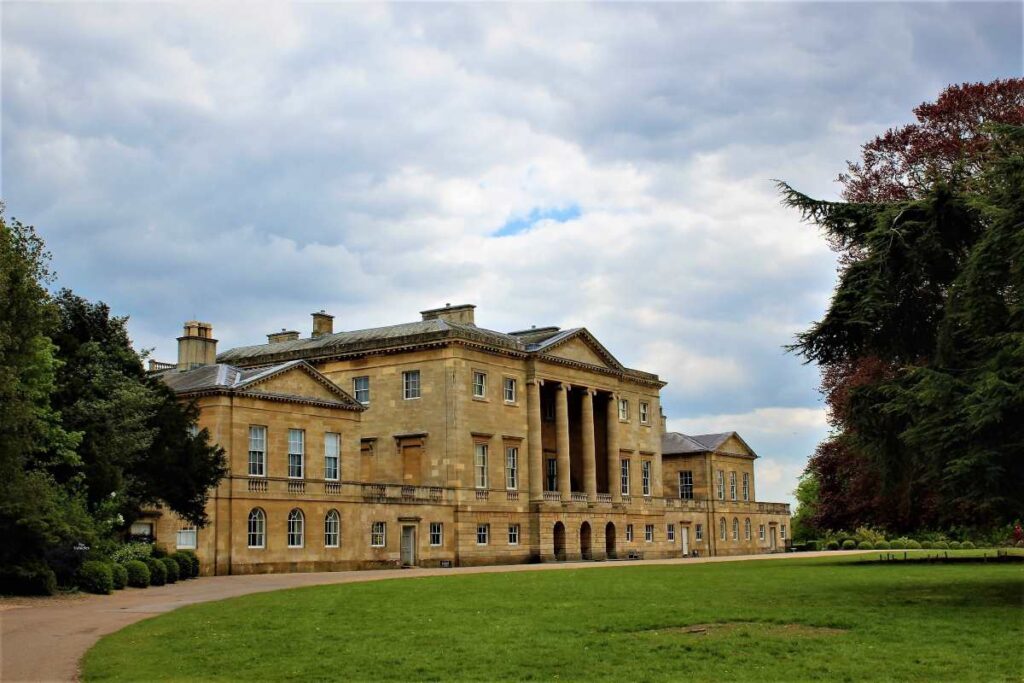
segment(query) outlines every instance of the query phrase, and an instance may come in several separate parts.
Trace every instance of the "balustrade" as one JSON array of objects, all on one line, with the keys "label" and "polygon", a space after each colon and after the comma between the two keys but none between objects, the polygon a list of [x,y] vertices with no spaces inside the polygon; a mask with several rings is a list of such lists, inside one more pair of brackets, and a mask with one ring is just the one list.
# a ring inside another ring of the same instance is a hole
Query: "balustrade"
[{"label": "balustrade", "polygon": [[333,495],[340,494],[341,492],[341,484],[338,482],[325,482],[325,493]]},{"label": "balustrade", "polygon": [[289,481],[288,484],[287,489],[289,493],[305,493],[305,481]]},{"label": "balustrade", "polygon": [[258,492],[262,493],[268,491],[268,483],[266,479],[260,479],[250,478],[248,481],[248,492]]},{"label": "balustrade", "polygon": [[550,502],[561,502],[561,493],[557,491],[543,491],[543,500]]}]

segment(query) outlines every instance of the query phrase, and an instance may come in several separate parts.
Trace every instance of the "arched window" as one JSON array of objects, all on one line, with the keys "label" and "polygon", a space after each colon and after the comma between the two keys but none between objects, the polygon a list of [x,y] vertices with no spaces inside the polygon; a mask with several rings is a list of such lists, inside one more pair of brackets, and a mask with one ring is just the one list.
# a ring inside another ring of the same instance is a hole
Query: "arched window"
[{"label": "arched window", "polygon": [[259,508],[252,509],[248,516],[248,548],[265,548],[265,539],[266,517],[264,511]]},{"label": "arched window", "polygon": [[737,541],[739,540],[739,522],[738,518],[734,518],[732,524],[732,540]]},{"label": "arched window", "polygon": [[751,520],[747,517],[744,522],[744,536],[745,540],[751,540]]},{"label": "arched window", "polygon": [[332,509],[325,515],[324,530],[324,546],[330,548],[337,548],[340,544],[340,517],[337,510]]},{"label": "arched window", "polygon": [[724,517],[720,519],[720,539],[724,542],[727,538],[727,534],[726,527],[727,523]]},{"label": "arched window", "polygon": [[304,516],[301,510],[297,509],[293,509],[288,515],[287,528],[287,543],[289,548],[299,548],[303,547],[304,530]]}]

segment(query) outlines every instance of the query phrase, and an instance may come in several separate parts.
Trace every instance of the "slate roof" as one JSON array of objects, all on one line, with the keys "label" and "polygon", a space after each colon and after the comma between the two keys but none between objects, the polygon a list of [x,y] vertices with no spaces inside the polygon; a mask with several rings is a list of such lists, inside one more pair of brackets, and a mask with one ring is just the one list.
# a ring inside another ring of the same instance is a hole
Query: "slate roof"
[{"label": "slate roof", "polygon": [[[311,401],[323,404],[330,404],[347,409],[360,410],[366,409],[338,386],[302,359],[256,368],[240,368],[224,363],[203,366],[185,371],[170,369],[154,374],[177,394],[191,394],[207,392],[243,393],[281,400]],[[298,369],[307,373],[331,391],[335,398],[330,399],[319,396],[291,395],[274,392],[260,391],[259,383],[293,369]]]},{"label": "slate roof", "polygon": [[756,454],[734,430],[729,432],[697,435],[688,435],[678,432],[666,432],[662,437],[662,455],[714,452],[732,437],[737,438],[757,458]]}]

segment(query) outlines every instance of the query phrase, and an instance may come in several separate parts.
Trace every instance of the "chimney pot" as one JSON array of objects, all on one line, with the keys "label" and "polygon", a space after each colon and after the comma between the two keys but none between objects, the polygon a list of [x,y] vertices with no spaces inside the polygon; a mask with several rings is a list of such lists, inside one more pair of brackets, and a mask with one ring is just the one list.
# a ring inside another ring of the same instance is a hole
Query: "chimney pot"
[{"label": "chimney pot", "polygon": [[268,343],[272,344],[289,341],[294,341],[299,339],[299,331],[290,331],[283,328],[279,332],[267,334]]},{"label": "chimney pot", "polygon": [[312,313],[313,322],[312,337],[313,339],[328,335],[333,334],[333,322],[334,316],[328,314],[322,309],[318,312]]},{"label": "chimney pot", "polygon": [[421,311],[422,320],[425,321],[437,319],[462,324],[475,325],[475,321],[474,310],[476,306],[471,304],[453,305],[446,303],[444,307]]},{"label": "chimney pot", "polygon": [[178,338],[178,358],[177,369],[182,371],[216,363],[216,350],[217,340],[212,337],[212,324],[193,320],[184,323],[182,336]]}]

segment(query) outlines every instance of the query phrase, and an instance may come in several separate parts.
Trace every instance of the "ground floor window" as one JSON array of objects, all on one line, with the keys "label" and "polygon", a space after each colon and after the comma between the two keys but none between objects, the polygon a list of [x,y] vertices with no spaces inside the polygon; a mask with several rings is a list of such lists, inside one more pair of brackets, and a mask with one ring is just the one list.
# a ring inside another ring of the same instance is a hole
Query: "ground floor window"
[{"label": "ground floor window", "polygon": [[703,528],[702,524],[698,523],[695,526],[695,541],[703,541]]},{"label": "ground floor window", "polygon": [[301,510],[297,509],[293,509],[288,515],[287,528],[287,544],[289,548],[299,548],[303,547],[304,535],[304,516]]},{"label": "ground floor window", "polygon": [[759,540],[764,541],[765,539],[765,526],[766,525],[763,524],[759,525]]},{"label": "ground floor window", "polygon": [[749,518],[746,518],[744,522],[744,539],[749,541],[751,538],[751,522]]},{"label": "ground floor window", "polygon": [[325,547],[332,548],[336,548],[340,546],[340,516],[337,510],[330,510],[325,517],[324,528],[324,541]]},{"label": "ground floor window", "polygon": [[508,526],[508,541],[509,545],[518,545],[519,542],[520,526],[519,524],[513,524]]},{"label": "ground floor window", "polygon": [[627,524],[626,529],[626,539],[629,543],[633,541],[633,524]]},{"label": "ground floor window", "polygon": [[725,518],[721,518],[719,523],[720,541],[727,541],[727,523]]},{"label": "ground floor window", "polygon": [[478,524],[476,536],[478,545],[487,545],[489,541],[489,524]]},{"label": "ground floor window", "polygon": [[179,549],[196,549],[197,545],[197,531],[195,527],[188,527],[180,529],[177,533],[176,546]]},{"label": "ground floor window", "polygon": [[670,543],[675,541],[675,524],[667,524],[667,539]]},{"label": "ground floor window", "polygon": [[248,548],[265,548],[265,532],[266,516],[262,509],[256,508],[249,513],[248,520]]},{"label": "ground floor window", "polygon": [[739,540],[739,522],[737,518],[734,518],[732,525],[732,540],[737,541]]},{"label": "ground floor window", "polygon": [[438,522],[431,522],[429,528],[429,542],[431,546],[441,546],[443,543],[443,524]]},{"label": "ground floor window", "polygon": [[371,547],[385,547],[386,543],[386,523],[381,521],[373,522],[371,528]]},{"label": "ground floor window", "polygon": [[783,540],[787,539],[786,538],[786,526],[787,525],[784,524],[780,525],[780,538]]},{"label": "ground floor window", "polygon": [[650,543],[654,541],[654,524],[646,524],[645,527],[645,542]]}]

